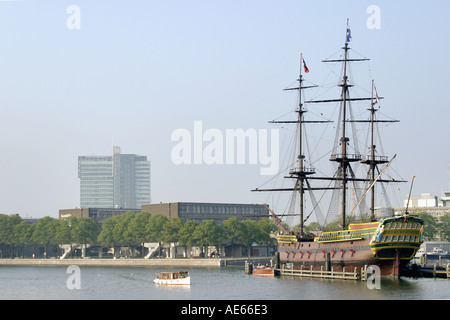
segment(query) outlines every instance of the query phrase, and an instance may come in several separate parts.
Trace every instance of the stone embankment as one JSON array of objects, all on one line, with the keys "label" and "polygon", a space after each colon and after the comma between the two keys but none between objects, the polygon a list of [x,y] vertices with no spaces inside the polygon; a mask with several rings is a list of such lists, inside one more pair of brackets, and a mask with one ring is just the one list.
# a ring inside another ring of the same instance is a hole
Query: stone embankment
[{"label": "stone embankment", "polygon": [[189,259],[120,259],[51,259],[0,259],[0,266],[67,266],[71,265],[84,266],[113,266],[142,267],[146,266],[169,267],[213,267],[244,266],[245,261],[250,261],[255,264],[265,264],[270,262],[270,258],[217,258],[201,259],[197,258]]}]

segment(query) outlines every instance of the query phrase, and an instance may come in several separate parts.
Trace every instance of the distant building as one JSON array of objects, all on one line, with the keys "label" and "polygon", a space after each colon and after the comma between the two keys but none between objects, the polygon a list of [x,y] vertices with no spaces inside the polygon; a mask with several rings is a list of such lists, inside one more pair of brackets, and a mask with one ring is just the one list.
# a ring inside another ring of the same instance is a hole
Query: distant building
[{"label": "distant building", "polygon": [[145,156],[141,156],[133,154],[121,154],[120,147],[114,146],[112,156],[78,156],[78,176],[80,180],[80,208],[140,208],[142,204],[151,203],[150,190],[150,163]]},{"label": "distant building", "polygon": [[174,217],[179,217],[186,221],[193,221],[200,223],[206,220],[213,220],[219,224],[228,219],[234,216],[241,220],[258,220],[269,217],[269,212],[262,204],[238,204],[216,203],[177,202],[172,203],[168,203],[148,204],[142,205],[142,211],[152,214],[161,214],[169,218]]},{"label": "distant building", "polygon": [[440,197],[439,198],[439,207],[450,207],[450,191],[446,191],[448,192],[444,192],[444,196]]},{"label": "distant building", "polygon": [[141,211],[140,209],[135,209],[113,208],[76,208],[72,209],[59,209],[59,220],[64,219],[72,216],[78,218],[88,217],[100,223],[104,220],[111,217],[122,214],[129,211],[134,211],[132,212],[137,213]]},{"label": "distant building", "polygon": [[438,205],[438,198],[430,193],[424,193],[419,196],[412,196],[409,200],[409,205],[408,202],[408,196],[405,197],[404,202],[404,207],[408,206],[410,208],[418,208],[433,207],[437,207]]},{"label": "distant building", "polygon": [[435,196],[430,193],[424,193],[419,196],[413,196],[412,195],[408,203],[408,195],[404,199],[404,208],[397,208],[395,214],[400,215],[404,214],[406,206],[408,205],[408,212],[411,214],[417,214],[422,212],[431,215],[436,218],[439,218],[450,212],[450,206],[446,205],[442,205],[442,200],[444,197],[439,198]]}]

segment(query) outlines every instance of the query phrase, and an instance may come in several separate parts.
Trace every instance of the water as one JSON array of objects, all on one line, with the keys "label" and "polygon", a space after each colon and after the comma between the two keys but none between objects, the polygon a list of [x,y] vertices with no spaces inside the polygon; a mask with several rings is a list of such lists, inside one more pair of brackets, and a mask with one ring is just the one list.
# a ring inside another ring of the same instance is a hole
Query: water
[{"label": "water", "polygon": [[153,283],[156,271],[174,271],[174,269],[153,267],[80,267],[80,289],[69,289],[66,282],[73,274],[67,272],[67,267],[53,266],[28,267],[22,266],[0,266],[0,299],[14,300],[19,299],[32,299],[47,300],[58,299],[101,300],[105,299],[140,300],[285,300],[370,299],[401,300],[450,299],[450,279],[426,278],[417,279],[403,278],[399,280],[383,280],[379,289],[369,289],[366,282],[343,280],[328,280],[282,277],[269,278],[246,275],[242,268],[185,268],[191,275],[191,287],[161,287]]}]

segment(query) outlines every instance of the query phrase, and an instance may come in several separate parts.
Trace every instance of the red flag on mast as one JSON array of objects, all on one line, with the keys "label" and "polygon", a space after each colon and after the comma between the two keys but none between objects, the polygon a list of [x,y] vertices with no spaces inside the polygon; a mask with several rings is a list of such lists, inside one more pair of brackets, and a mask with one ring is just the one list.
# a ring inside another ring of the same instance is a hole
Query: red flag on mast
[{"label": "red flag on mast", "polygon": [[376,94],[376,99],[374,103],[375,104],[379,103],[380,100],[375,86],[374,84],[375,96]]},{"label": "red flag on mast", "polygon": [[309,70],[306,65],[304,58],[302,58],[303,62],[304,68],[305,73],[309,73]]}]

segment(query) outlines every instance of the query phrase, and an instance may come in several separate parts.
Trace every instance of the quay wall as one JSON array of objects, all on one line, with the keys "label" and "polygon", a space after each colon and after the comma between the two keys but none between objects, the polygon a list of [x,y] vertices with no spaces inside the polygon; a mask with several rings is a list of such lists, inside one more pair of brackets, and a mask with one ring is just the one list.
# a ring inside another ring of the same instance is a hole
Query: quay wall
[{"label": "quay wall", "polygon": [[270,258],[217,258],[202,259],[196,258],[190,259],[184,258],[182,259],[0,259],[0,266],[68,266],[72,265],[83,266],[116,266],[141,267],[146,266],[169,267],[208,267],[217,268],[231,266],[244,266],[245,262],[250,260],[254,263],[260,261],[263,263],[270,260]]}]

